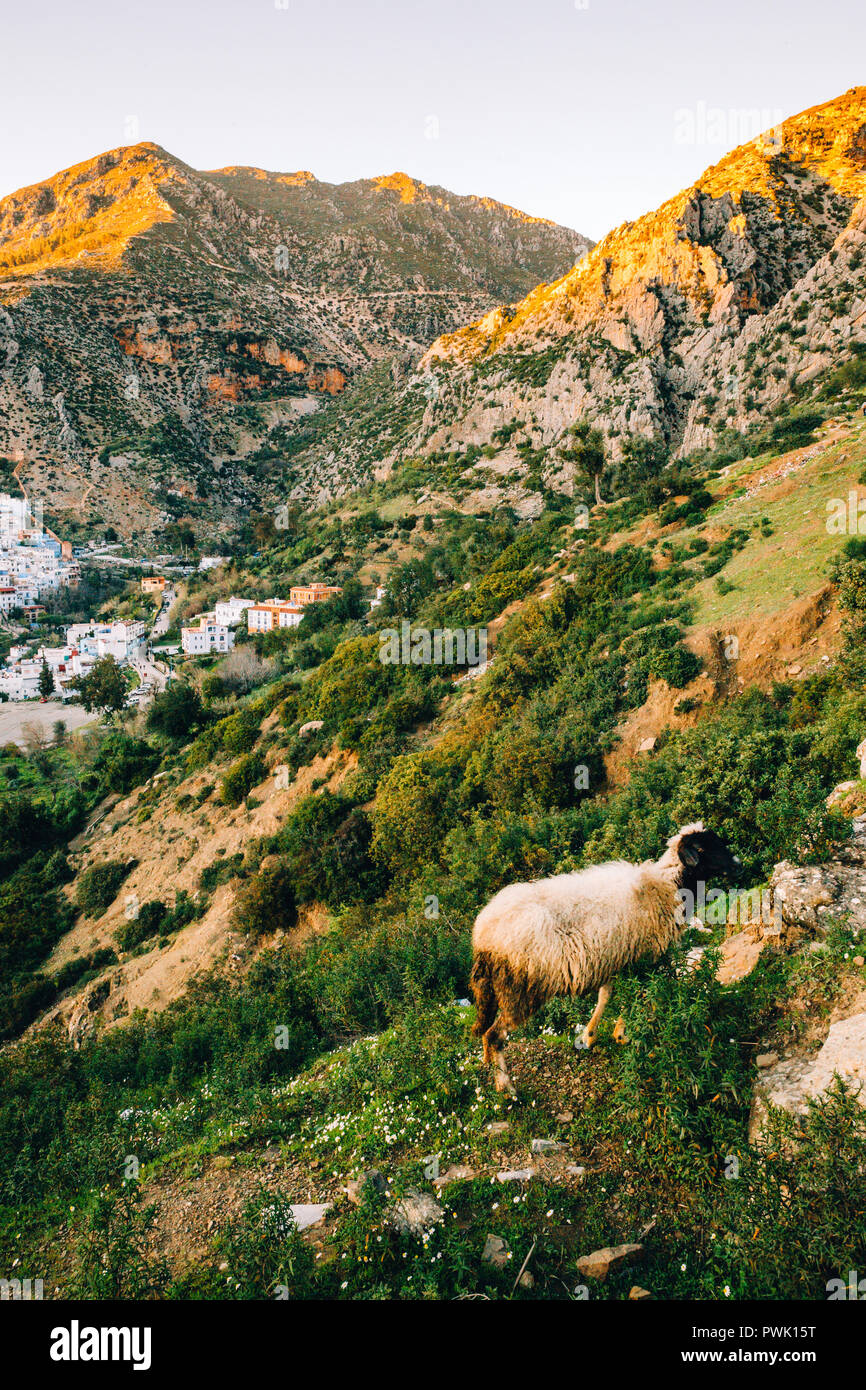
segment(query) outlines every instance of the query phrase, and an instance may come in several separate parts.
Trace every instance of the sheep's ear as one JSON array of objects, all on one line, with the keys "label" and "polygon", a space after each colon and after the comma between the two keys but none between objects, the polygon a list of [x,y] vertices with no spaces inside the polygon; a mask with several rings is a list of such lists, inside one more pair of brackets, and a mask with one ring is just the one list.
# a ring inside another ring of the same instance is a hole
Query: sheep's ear
[{"label": "sheep's ear", "polygon": [[682,843],[678,850],[679,856],[682,862],[689,867],[695,868],[699,862],[699,854],[694,848]]}]

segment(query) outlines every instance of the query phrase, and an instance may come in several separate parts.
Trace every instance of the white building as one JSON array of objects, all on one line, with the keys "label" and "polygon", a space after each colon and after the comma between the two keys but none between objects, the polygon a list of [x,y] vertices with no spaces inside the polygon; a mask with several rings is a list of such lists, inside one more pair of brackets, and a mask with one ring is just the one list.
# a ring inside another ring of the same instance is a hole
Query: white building
[{"label": "white building", "polygon": [[120,665],[139,655],[145,640],[146,624],[139,620],[118,620],[110,623],[82,623],[73,625],[66,629],[66,644],[78,647],[82,652],[97,659],[106,656],[112,656]]},{"label": "white building", "polygon": [[248,631],[253,632],[268,632],[280,628],[297,627],[303,618],[304,608],[298,604],[284,601],[277,598],[271,598],[260,604],[254,604],[248,607],[247,612]]},{"label": "white building", "polygon": [[228,600],[217,601],[214,610],[215,619],[217,623],[230,627],[237,625],[242,619],[245,611],[255,604],[255,600],[238,598],[233,596]]},{"label": "white building", "polygon": [[87,673],[93,665],[94,658],[67,644],[63,647],[41,647],[31,656],[23,655],[20,648],[14,649],[14,656],[9,665],[0,670],[0,690],[11,702],[39,698],[39,681],[44,660],[51,672],[54,680],[54,689],[51,698],[70,699],[76,692],[71,683],[78,677]]},{"label": "white building", "polygon": [[214,612],[202,613],[193,625],[181,627],[182,650],[187,655],[201,655],[213,652],[227,652],[234,647],[234,633],[225,625],[217,622]]}]

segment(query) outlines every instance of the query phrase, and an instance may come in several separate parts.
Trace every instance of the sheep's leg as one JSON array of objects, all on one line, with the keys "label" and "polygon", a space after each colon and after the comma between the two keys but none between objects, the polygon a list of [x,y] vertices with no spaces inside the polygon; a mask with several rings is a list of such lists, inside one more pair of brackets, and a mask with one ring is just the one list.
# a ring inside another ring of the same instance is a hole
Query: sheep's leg
[{"label": "sheep's leg", "polygon": [[590,1048],[595,1045],[598,1024],[611,997],[612,989],[611,984],[604,984],[599,988],[597,1004],[595,1009],[579,1040],[576,1040],[576,1047],[581,1048]]},{"label": "sheep's leg", "polygon": [[487,1030],[483,1037],[485,1059],[493,1066],[495,1090],[506,1093],[513,1099],[517,1099],[517,1095],[508,1071],[505,1059],[504,1044],[507,1034],[504,1024],[498,1021]]},{"label": "sheep's leg", "polygon": [[626,1045],[629,1041],[625,1030],[624,1017],[620,1015],[615,1025],[613,1036],[613,1040],[620,1045]]}]

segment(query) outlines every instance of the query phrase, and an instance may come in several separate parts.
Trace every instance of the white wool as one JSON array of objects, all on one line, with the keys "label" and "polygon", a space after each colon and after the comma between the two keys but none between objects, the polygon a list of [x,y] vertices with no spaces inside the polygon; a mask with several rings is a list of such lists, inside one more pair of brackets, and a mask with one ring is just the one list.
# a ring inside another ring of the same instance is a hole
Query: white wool
[{"label": "white wool", "polygon": [[634,865],[622,860],[533,882],[514,884],[500,891],[478,915],[473,930],[473,949],[507,961],[514,972],[540,984],[549,998],[558,993],[581,994],[607,982],[628,964],[647,954],[658,958],[683,931],[675,910],[682,867],[677,851],[682,835],[704,828],[697,822],[672,837],[662,859]]}]

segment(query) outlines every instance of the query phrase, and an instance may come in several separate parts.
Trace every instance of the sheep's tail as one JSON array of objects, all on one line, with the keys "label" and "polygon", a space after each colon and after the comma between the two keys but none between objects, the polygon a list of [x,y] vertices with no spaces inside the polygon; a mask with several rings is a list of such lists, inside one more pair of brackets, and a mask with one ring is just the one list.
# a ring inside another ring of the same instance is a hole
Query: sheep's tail
[{"label": "sheep's tail", "polygon": [[492,982],[489,956],[482,952],[475,956],[470,976],[470,986],[476,1003],[476,1017],[472,1031],[477,1037],[485,1034],[495,1021],[499,1006]]}]

